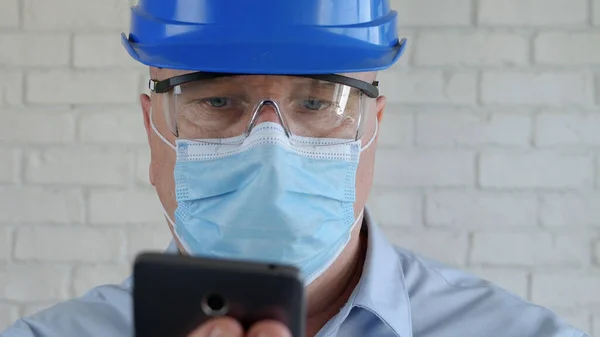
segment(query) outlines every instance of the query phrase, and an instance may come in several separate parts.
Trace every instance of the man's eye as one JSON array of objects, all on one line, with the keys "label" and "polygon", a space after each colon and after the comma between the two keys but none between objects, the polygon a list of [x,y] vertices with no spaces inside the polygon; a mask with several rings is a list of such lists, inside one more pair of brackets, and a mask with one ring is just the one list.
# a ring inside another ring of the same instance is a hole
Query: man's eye
[{"label": "man's eye", "polygon": [[229,99],[224,97],[214,97],[212,98],[208,98],[203,100],[203,102],[211,107],[219,108],[222,107],[226,106],[229,102]]},{"label": "man's eye", "polygon": [[307,99],[309,100],[304,100],[303,104],[304,108],[308,109],[309,110],[321,110],[324,108],[328,107],[329,105],[328,103],[317,99]]}]

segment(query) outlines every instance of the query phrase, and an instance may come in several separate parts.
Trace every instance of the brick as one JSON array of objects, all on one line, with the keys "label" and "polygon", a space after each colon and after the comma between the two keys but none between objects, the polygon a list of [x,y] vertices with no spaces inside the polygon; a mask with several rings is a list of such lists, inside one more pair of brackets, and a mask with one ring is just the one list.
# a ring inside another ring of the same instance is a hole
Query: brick
[{"label": "brick", "polygon": [[[61,30],[94,30],[98,29],[107,30],[117,30],[126,28],[130,14],[128,1],[117,0],[93,1],[63,0],[58,0],[50,2],[43,0],[23,0],[24,13],[23,22],[24,27],[29,30],[52,30],[56,31]],[[115,34],[115,40],[120,38]]]},{"label": "brick", "polygon": [[564,152],[536,152],[518,153],[495,152],[482,154],[480,158],[479,184],[486,188],[580,188],[592,186],[594,180],[593,159],[592,155]]},{"label": "brick", "polygon": [[7,223],[11,224],[22,223],[42,223],[46,224],[63,223],[79,223],[83,222],[85,209],[83,199],[83,194],[78,189],[62,188],[46,188],[26,186],[0,186],[0,223]]},{"label": "brick", "polygon": [[27,154],[25,177],[27,181],[35,183],[62,184],[98,185],[119,186],[128,184],[133,176],[133,159],[130,153],[122,149],[114,149],[110,150],[93,147],[78,147],[68,148],[51,148],[44,151],[32,151]]},{"label": "brick", "polygon": [[382,95],[388,96],[388,102],[392,103],[425,104],[475,104],[477,97],[477,78],[475,73],[469,72],[448,72],[428,70],[418,70],[414,71],[390,71],[380,73],[379,77],[382,84],[381,89]]},{"label": "brick", "polygon": [[478,8],[478,25],[528,26],[564,26],[583,25],[587,24],[588,14],[587,0],[505,0],[501,1],[493,0],[480,0]]},{"label": "brick", "polygon": [[554,32],[541,34],[536,38],[534,43],[535,53],[535,62],[546,65],[600,65],[600,33],[575,33]]},{"label": "brick", "polygon": [[531,227],[537,225],[537,217],[538,203],[535,195],[508,193],[504,194],[479,192],[433,192],[428,194],[426,200],[426,225],[431,226],[444,226],[462,228],[497,227]]},{"label": "brick", "polygon": [[589,72],[572,72],[566,71],[550,73],[516,72],[507,71],[503,72],[491,71],[482,73],[481,98],[484,104],[510,104],[559,106],[569,104],[592,105],[594,101],[594,78]]},{"label": "brick", "polygon": [[18,71],[0,69],[0,78],[2,78],[2,81],[0,81],[0,106],[13,106],[22,105],[23,101],[23,78],[22,74]]},{"label": "brick", "polygon": [[143,66],[132,59],[123,46],[120,39],[115,37],[115,34],[97,34],[76,34],[74,38],[74,63],[75,67],[86,68],[130,67],[137,67],[142,68]]},{"label": "brick", "polygon": [[396,191],[380,191],[376,189],[371,192],[368,203],[371,212],[379,224],[386,226],[421,226],[423,223],[422,215],[423,209],[422,204],[422,196],[411,193],[404,193]]},{"label": "brick", "polygon": [[472,263],[479,265],[502,266],[553,267],[573,267],[590,265],[590,246],[588,236],[582,235],[552,235],[548,233],[538,232],[514,233],[475,233],[474,235],[471,259]]},{"label": "brick", "polygon": [[19,260],[57,262],[113,262],[122,259],[125,245],[124,235],[119,230],[69,227],[47,227],[22,228],[17,230],[15,246],[15,258]]},{"label": "brick", "polygon": [[414,135],[414,115],[403,113],[396,111],[395,107],[391,106],[387,108],[379,127],[379,133],[377,142],[378,146],[410,147],[413,143]]},{"label": "brick", "polygon": [[9,260],[11,256],[12,246],[12,231],[8,228],[4,228],[0,227],[0,263],[5,262]]},{"label": "brick", "polygon": [[524,299],[527,299],[528,293],[528,272],[522,270],[508,269],[473,268],[469,270],[471,272],[479,277],[488,281]]},{"label": "brick", "polygon": [[134,103],[137,99],[138,90],[137,86],[138,80],[138,74],[132,71],[96,70],[80,71],[58,70],[38,71],[29,73],[27,77],[27,94],[26,98],[29,103],[54,104],[60,104],[129,103]]},{"label": "brick", "polygon": [[593,193],[571,194],[549,194],[541,196],[540,211],[540,221],[543,226],[596,226],[600,227],[600,208],[597,206],[600,205],[600,194]]},{"label": "brick", "polygon": [[518,34],[477,32],[473,33],[451,32],[424,32],[418,38],[414,46],[414,63],[418,65],[436,66],[440,65],[455,66],[509,66],[516,65],[523,66],[529,63],[529,43],[527,37]]},{"label": "brick", "polygon": [[0,11],[0,27],[18,27],[20,23],[19,6],[19,0],[0,0],[0,8],[2,8],[2,11]]},{"label": "brick", "polygon": [[380,148],[376,160],[374,182],[380,186],[393,187],[414,187],[437,186],[449,187],[472,186],[475,181],[475,157],[473,153],[464,151],[400,151]]},{"label": "brick", "polygon": [[599,106],[600,104],[600,75],[597,74],[595,79],[596,85],[596,102]]},{"label": "brick", "polygon": [[19,144],[38,144],[42,145],[53,144],[63,144],[75,141],[75,121],[74,114],[70,112],[58,112],[51,109],[40,111],[27,111],[24,109],[0,109],[0,142]]},{"label": "brick", "polygon": [[536,126],[535,145],[540,146],[573,145],[600,145],[600,134],[598,131],[600,128],[600,116],[593,114],[563,113],[544,113],[537,116]]},{"label": "brick", "polygon": [[0,162],[0,183],[14,183],[19,181],[20,171],[21,153],[17,150],[12,149],[0,148],[0,158],[3,158]]},{"label": "brick", "polygon": [[162,252],[166,250],[169,244],[173,239],[172,235],[166,220],[163,220],[164,223],[150,228],[134,229],[128,231],[128,236],[129,248],[128,257],[132,262],[138,254],[145,251],[149,251]]},{"label": "brick", "polygon": [[0,266],[0,298],[10,301],[51,301],[68,299],[69,295],[68,290],[70,282],[70,268],[62,266],[26,265],[11,265],[7,266]]},{"label": "brick", "polygon": [[[593,18],[592,18],[594,26],[600,26],[600,0],[594,0],[592,4],[593,10]],[[600,324],[598,324],[597,330],[600,330]]]},{"label": "brick", "polygon": [[19,306],[7,304],[0,304],[0,329],[5,329],[3,328],[8,327],[11,325],[19,318],[18,307]]},{"label": "brick", "polygon": [[579,272],[573,272],[569,273],[564,271],[560,273],[537,273],[532,276],[532,300],[537,303],[544,306],[555,306],[580,308],[600,305],[600,293],[597,288],[600,283],[600,274],[592,272],[587,273]]},{"label": "brick", "polygon": [[139,151],[136,155],[136,176],[137,182],[146,186],[150,186],[149,176],[150,154],[149,149]]},{"label": "brick", "polygon": [[81,296],[90,290],[98,286],[109,284],[119,284],[129,276],[131,267],[127,265],[95,265],[93,266],[80,266],[75,269],[73,277],[73,285],[75,293],[75,296]]},{"label": "brick", "polygon": [[90,222],[94,224],[137,224],[160,223],[164,221],[162,207],[154,190],[148,189],[147,191],[99,190],[92,190],[90,194]]},{"label": "brick", "polygon": [[416,142],[418,146],[492,146],[496,145],[505,146],[528,146],[530,139],[532,121],[529,116],[517,114],[493,114],[489,115],[479,112],[449,112],[445,111],[430,113],[417,113],[416,132]]},{"label": "brick", "polygon": [[415,252],[429,258],[434,259],[453,266],[461,266],[465,264],[467,254],[468,242],[466,234],[443,231],[407,231],[403,229],[393,229],[388,227],[383,229],[392,243],[401,247]]},{"label": "brick", "polygon": [[81,114],[79,125],[79,132],[82,143],[89,143],[106,144],[110,143],[117,144],[147,144],[147,138],[144,126],[143,117],[141,111],[135,112],[122,109],[116,110],[112,110],[97,113]]},{"label": "brick", "polygon": [[399,13],[399,24],[401,27],[410,26],[468,26],[471,24],[471,1],[467,0],[391,0],[391,7]]},{"label": "brick", "polygon": [[0,46],[10,46],[5,48],[0,48],[0,66],[64,66],[68,65],[70,57],[69,52],[70,49],[69,36],[65,34],[50,34],[46,33],[40,34],[32,33],[28,34],[24,33],[3,33],[0,37]]}]

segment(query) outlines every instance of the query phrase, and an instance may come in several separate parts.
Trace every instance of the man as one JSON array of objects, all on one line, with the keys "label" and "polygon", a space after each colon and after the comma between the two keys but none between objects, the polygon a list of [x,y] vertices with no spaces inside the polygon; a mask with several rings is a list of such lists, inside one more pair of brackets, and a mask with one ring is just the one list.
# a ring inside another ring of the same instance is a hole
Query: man
[{"label": "man", "polygon": [[[529,304],[489,283],[390,244],[364,208],[371,188],[378,127],[382,120],[386,100],[378,94],[376,71],[390,67],[401,56],[406,43],[396,35],[396,12],[390,10],[387,0],[284,0],[241,1],[221,0],[142,0],[133,8],[131,34],[122,40],[131,56],[150,67],[152,95],[141,95],[141,106],[151,152],[150,181],[155,187],[174,238],[169,253],[293,264],[301,270],[307,293],[307,336],[364,336],[437,337],[466,336],[573,337],[585,336],[545,309]],[[132,336],[131,280],[122,284],[98,287],[79,299],[60,304],[18,322],[1,335],[9,337]],[[244,333],[236,320],[221,317],[196,328],[189,336],[202,337],[232,336],[290,336],[284,325],[273,322],[259,322]]]}]

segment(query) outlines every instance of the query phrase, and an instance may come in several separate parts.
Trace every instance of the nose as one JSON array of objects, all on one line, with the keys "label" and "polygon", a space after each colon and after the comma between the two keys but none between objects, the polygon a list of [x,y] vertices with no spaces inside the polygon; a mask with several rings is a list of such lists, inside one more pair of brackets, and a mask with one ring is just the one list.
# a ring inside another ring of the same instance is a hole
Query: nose
[{"label": "nose", "polygon": [[270,122],[279,123],[284,129],[288,137],[291,136],[284,116],[279,106],[275,101],[271,100],[264,100],[258,104],[253,113],[252,119],[247,131],[248,134],[256,125],[265,122]]},{"label": "nose", "polygon": [[276,106],[272,104],[265,103],[260,107],[259,108],[257,112],[258,116],[258,118],[256,124],[257,125],[264,122],[270,122],[279,123],[283,124],[278,114]]}]

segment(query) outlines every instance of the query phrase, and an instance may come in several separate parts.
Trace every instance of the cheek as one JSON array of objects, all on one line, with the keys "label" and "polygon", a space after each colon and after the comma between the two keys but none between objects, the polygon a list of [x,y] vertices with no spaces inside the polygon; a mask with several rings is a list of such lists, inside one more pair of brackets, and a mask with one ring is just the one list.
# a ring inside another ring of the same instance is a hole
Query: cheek
[{"label": "cheek", "polygon": [[371,190],[374,171],[374,153],[375,155],[374,147],[374,143],[370,148],[364,151],[361,155],[360,163],[359,163],[356,176],[356,200],[354,205],[355,217],[362,210],[366,203]]},{"label": "cheek", "polygon": [[[370,146],[361,153],[360,160],[357,170],[356,177],[356,200],[354,206],[355,216],[357,216],[366,204],[369,195],[371,190],[374,173],[375,155],[377,144],[377,139],[374,139]],[[369,119],[362,138],[362,145],[365,146],[370,141],[372,137],[376,136],[377,120],[374,112]]]},{"label": "cheek", "polygon": [[150,169],[151,179],[154,183],[155,188],[158,196],[167,213],[173,218],[173,214],[177,206],[175,198],[175,193],[173,172],[175,163],[173,150],[165,146],[160,147],[152,150]]}]

